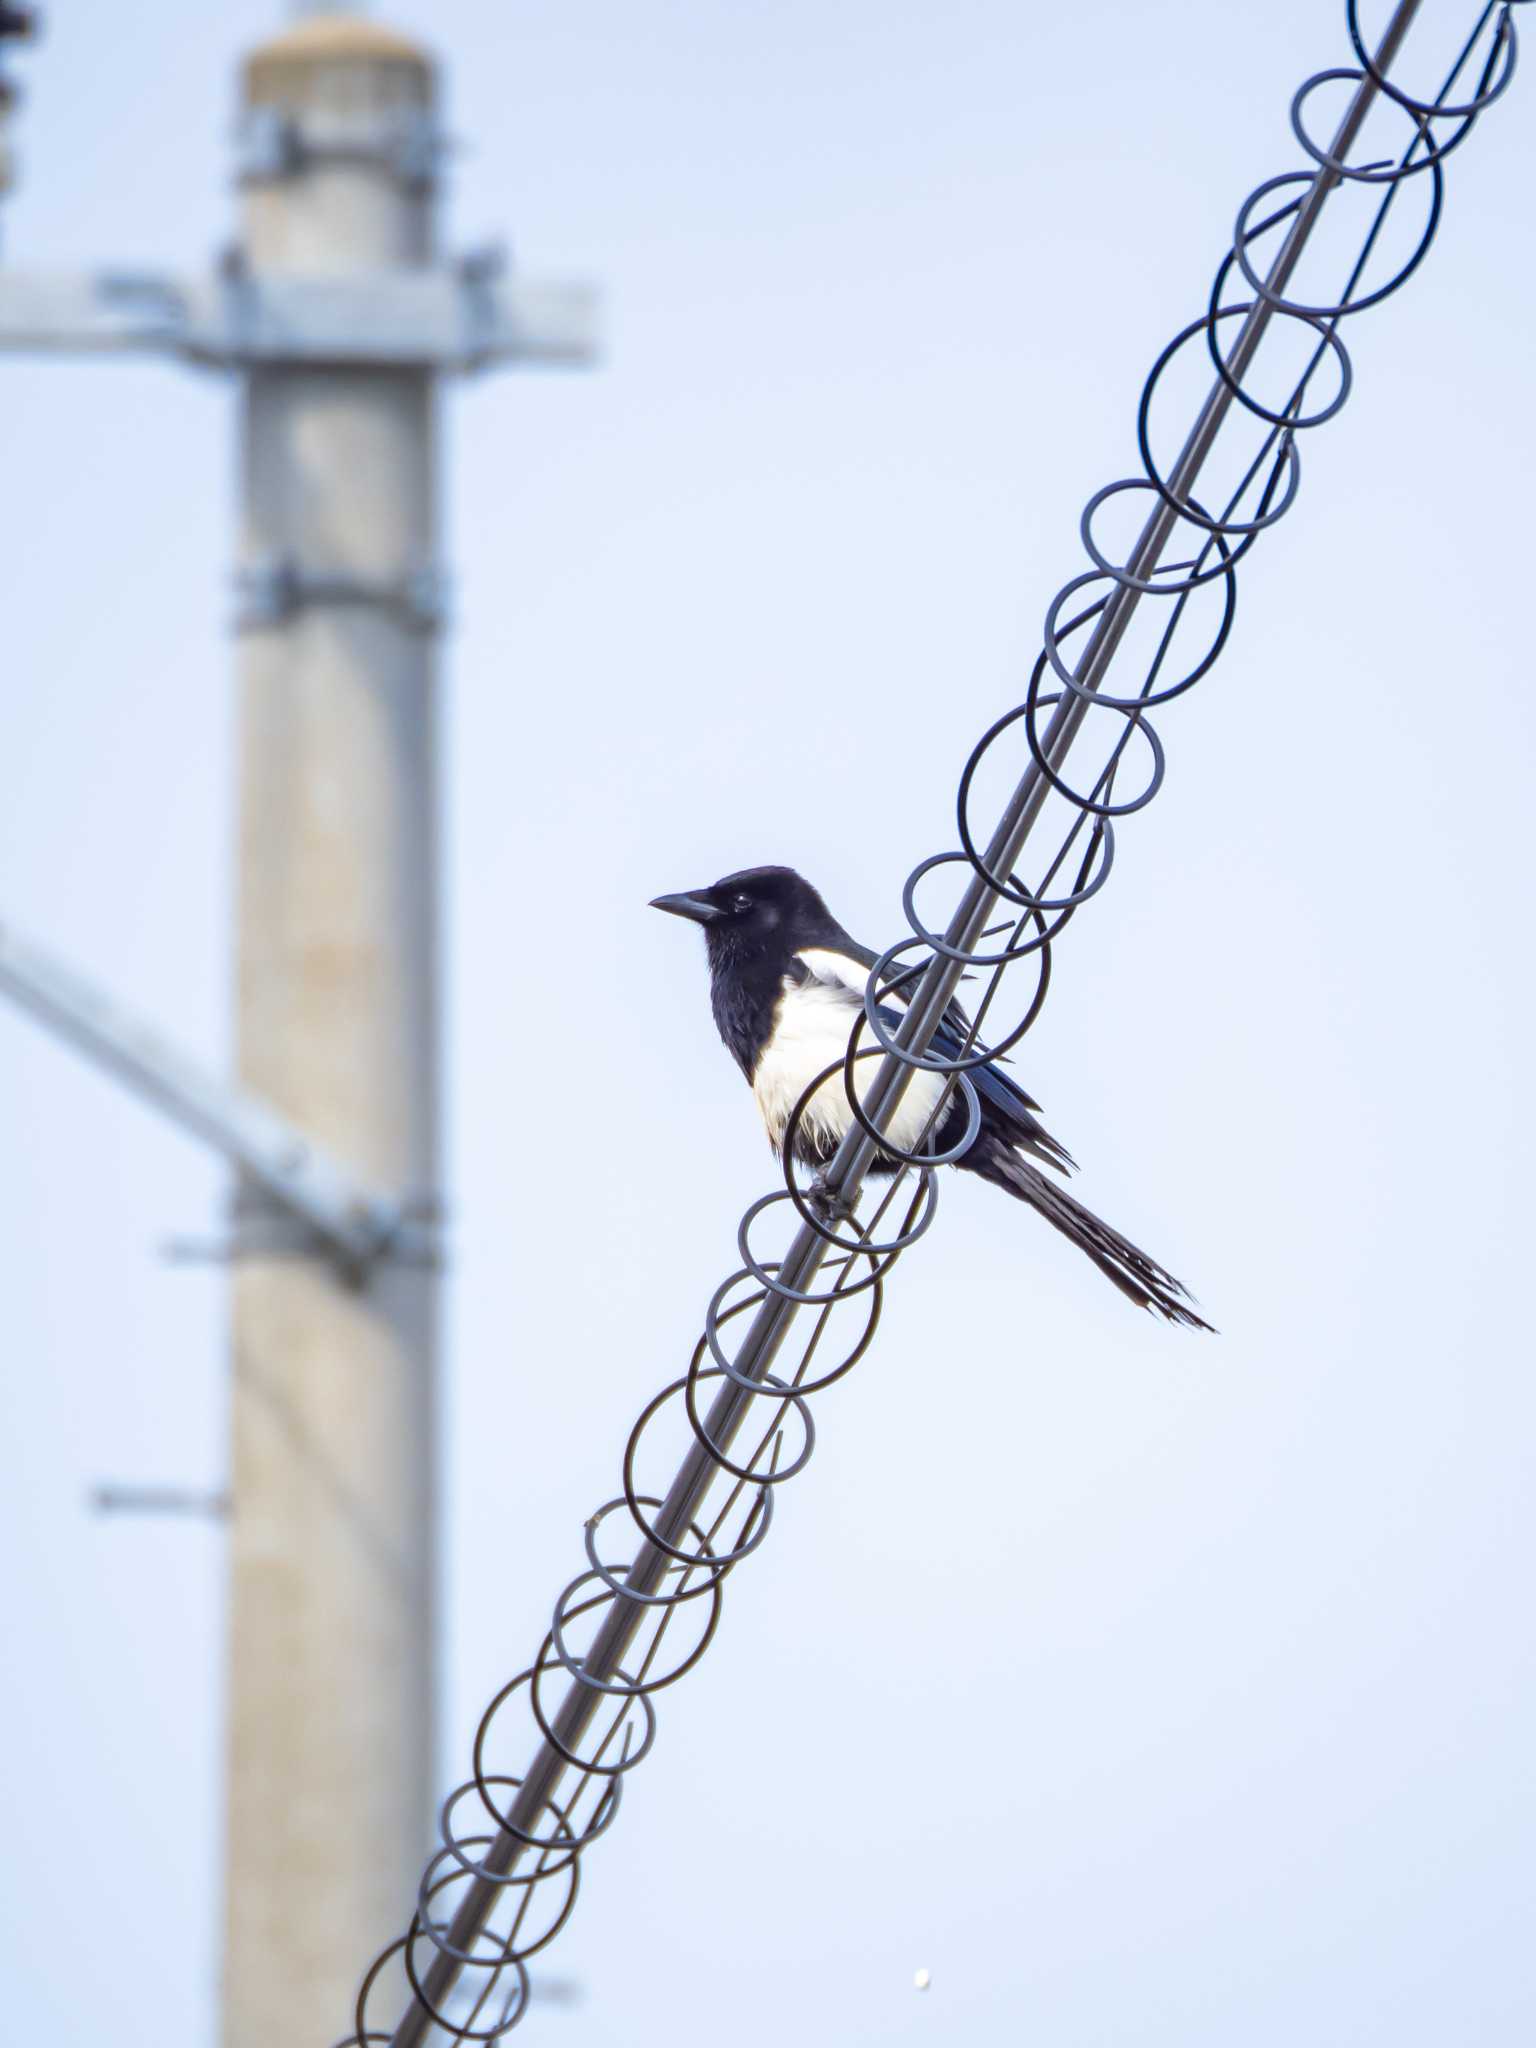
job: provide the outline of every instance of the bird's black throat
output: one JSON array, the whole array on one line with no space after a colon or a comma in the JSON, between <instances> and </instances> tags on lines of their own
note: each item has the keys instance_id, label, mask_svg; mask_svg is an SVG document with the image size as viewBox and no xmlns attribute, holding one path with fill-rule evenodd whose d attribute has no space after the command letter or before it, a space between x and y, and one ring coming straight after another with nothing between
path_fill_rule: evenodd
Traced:
<instances>
[{"instance_id":1,"label":"bird's black throat","mask_svg":"<svg viewBox=\"0 0 1536 2048\"><path fill-rule=\"evenodd\" d=\"M800 884L808 900L762 905L751 919L723 920L705 927L711 982L711 1007L720 1036L750 1082L763 1048L772 1035L785 978L797 978L796 953L811 947L855 953L854 943L807 885Z\"/></svg>"},{"instance_id":2,"label":"bird's black throat","mask_svg":"<svg viewBox=\"0 0 1536 2048\"><path fill-rule=\"evenodd\" d=\"M782 932L746 932L727 925L706 929L713 1015L720 1036L748 1080L752 1079L760 1054L771 1035L785 975L789 968L792 949Z\"/></svg>"}]
</instances>

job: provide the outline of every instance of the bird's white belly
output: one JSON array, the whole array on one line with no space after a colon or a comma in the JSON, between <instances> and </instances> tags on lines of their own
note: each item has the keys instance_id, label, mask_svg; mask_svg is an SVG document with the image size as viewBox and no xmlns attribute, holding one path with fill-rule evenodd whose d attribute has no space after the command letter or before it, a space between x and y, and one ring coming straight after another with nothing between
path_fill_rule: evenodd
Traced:
<instances>
[{"instance_id":1,"label":"bird's white belly","mask_svg":"<svg viewBox=\"0 0 1536 2048\"><path fill-rule=\"evenodd\" d=\"M813 982L803 985L788 983L781 998L773 1033L760 1056L752 1078L754 1095L775 1151L781 1148L788 1119L808 1086L831 1065L837 1068L813 1094L800 1120L804 1135L821 1140L820 1150L836 1146L853 1121L842 1069L851 1031L862 1012L862 1004L845 989ZM897 1150L912 1150L919 1144L944 1084L940 1075L916 1071L886 1131ZM881 1050L866 1030L855 1065L855 1085L863 1103L881 1066Z\"/></svg>"}]
</instances>

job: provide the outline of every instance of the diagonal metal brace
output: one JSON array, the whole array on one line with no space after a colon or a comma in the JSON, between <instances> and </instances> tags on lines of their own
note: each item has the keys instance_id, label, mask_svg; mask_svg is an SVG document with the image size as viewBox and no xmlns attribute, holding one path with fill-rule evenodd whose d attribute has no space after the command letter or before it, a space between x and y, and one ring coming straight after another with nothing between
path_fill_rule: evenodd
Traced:
<instances>
[{"instance_id":1,"label":"diagonal metal brace","mask_svg":"<svg viewBox=\"0 0 1536 2048\"><path fill-rule=\"evenodd\" d=\"M211 1076L34 943L0 923L0 991L225 1156L322 1245L352 1279L359 1281L372 1265L391 1250L406 1221L404 1206L360 1187L314 1143L261 1101Z\"/></svg>"}]
</instances>

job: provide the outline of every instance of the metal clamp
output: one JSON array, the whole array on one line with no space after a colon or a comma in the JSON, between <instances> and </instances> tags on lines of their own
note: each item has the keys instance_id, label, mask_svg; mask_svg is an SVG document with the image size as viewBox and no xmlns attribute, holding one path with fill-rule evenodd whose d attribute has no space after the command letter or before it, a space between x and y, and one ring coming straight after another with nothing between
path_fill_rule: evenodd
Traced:
<instances>
[{"instance_id":1,"label":"metal clamp","mask_svg":"<svg viewBox=\"0 0 1536 2048\"><path fill-rule=\"evenodd\" d=\"M448 612L448 578L440 566L432 563L415 567L394 578L371 578L340 570L323 571L304 568L290 556L280 555L245 565L234 575L238 598L234 629L238 633L264 630L286 624L302 610L314 605L374 606L397 615L410 628L423 634L441 630Z\"/></svg>"},{"instance_id":2,"label":"metal clamp","mask_svg":"<svg viewBox=\"0 0 1536 2048\"><path fill-rule=\"evenodd\" d=\"M244 113L235 135L236 177L240 184L272 183L294 177L317 164L347 162L381 167L409 189L424 190L434 185L438 163L450 145L429 107L400 109L382 122L374 114L362 119L347 115L306 116L302 121L288 111L273 106L257 106Z\"/></svg>"},{"instance_id":3,"label":"metal clamp","mask_svg":"<svg viewBox=\"0 0 1536 2048\"><path fill-rule=\"evenodd\" d=\"M462 365L465 370L479 370L495 359L504 332L503 287L509 268L509 251L504 243L496 242L465 251L453 264L460 296Z\"/></svg>"}]
</instances>

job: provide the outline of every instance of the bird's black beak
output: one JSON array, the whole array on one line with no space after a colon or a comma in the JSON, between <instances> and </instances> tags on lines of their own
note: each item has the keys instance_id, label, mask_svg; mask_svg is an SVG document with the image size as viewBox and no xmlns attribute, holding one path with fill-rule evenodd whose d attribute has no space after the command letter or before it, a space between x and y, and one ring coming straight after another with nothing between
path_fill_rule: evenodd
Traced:
<instances>
[{"instance_id":1,"label":"bird's black beak","mask_svg":"<svg viewBox=\"0 0 1536 2048\"><path fill-rule=\"evenodd\" d=\"M683 893L661 896L652 900L649 906L706 926L724 914L703 897Z\"/></svg>"}]
</instances>

